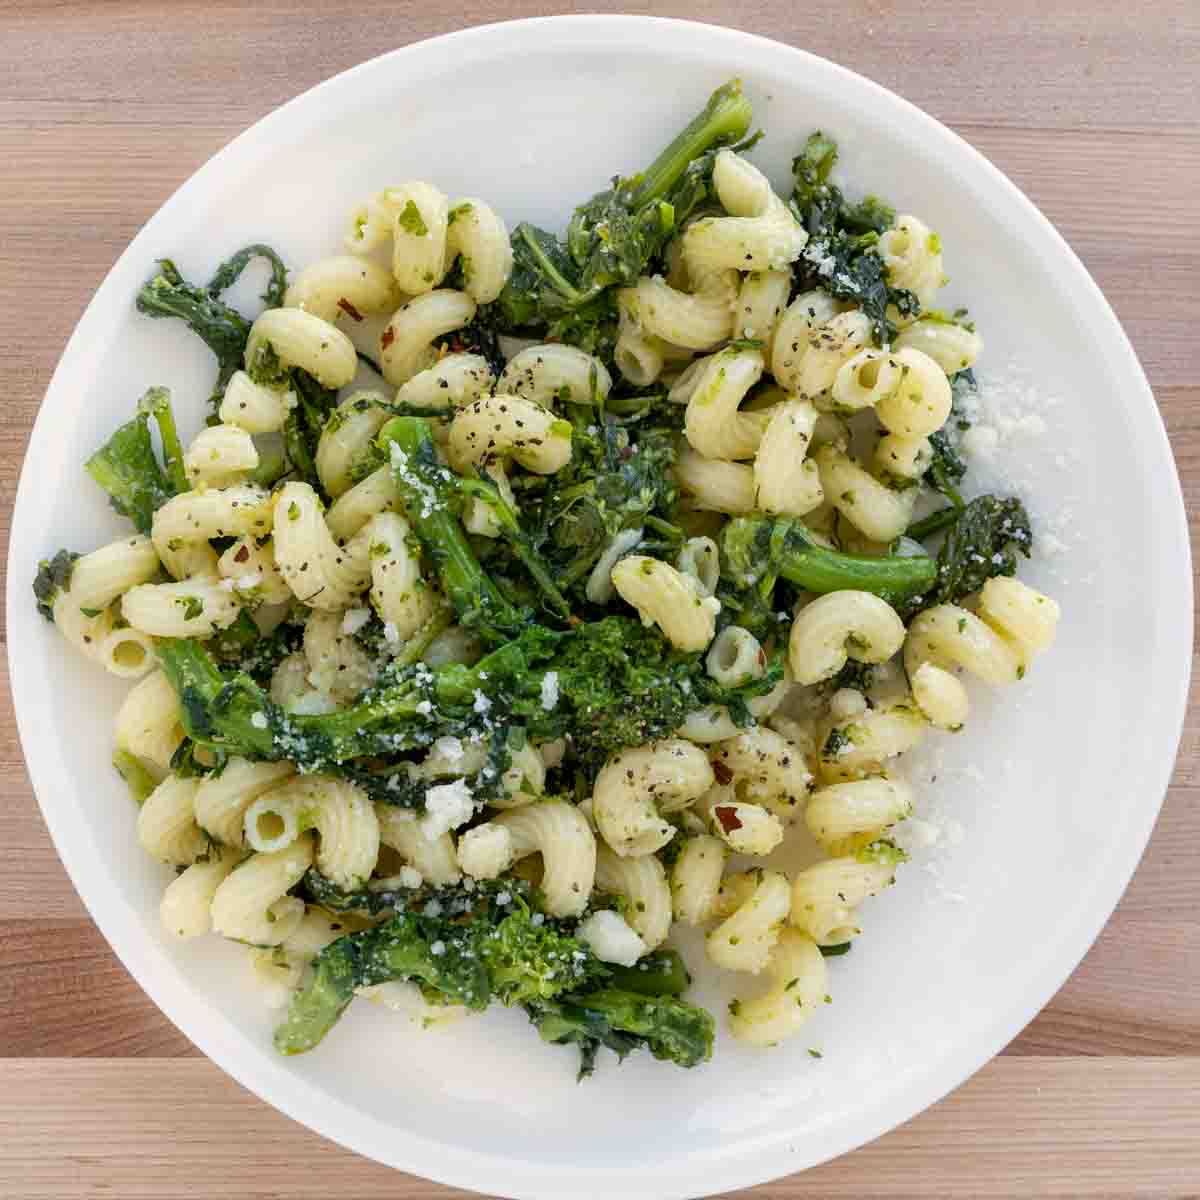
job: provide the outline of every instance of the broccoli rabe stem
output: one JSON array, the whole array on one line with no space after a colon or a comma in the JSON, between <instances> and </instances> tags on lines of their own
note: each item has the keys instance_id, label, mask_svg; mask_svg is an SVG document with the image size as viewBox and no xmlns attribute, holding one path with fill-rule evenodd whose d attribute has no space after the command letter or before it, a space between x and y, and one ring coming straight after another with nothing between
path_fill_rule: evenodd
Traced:
<instances>
[{"instance_id":1,"label":"broccoli rabe stem","mask_svg":"<svg viewBox=\"0 0 1200 1200\"><path fill-rule=\"evenodd\" d=\"M559 589L549 568L534 548L531 540L522 528L515 510L505 501L496 485L488 477L475 479L457 479L456 486L464 495L476 498L488 505L499 527L500 534L526 569L542 594L544 606L548 612L561 620L566 620L571 614L570 604Z\"/></svg>"},{"instance_id":2,"label":"broccoli rabe stem","mask_svg":"<svg viewBox=\"0 0 1200 1200\"><path fill-rule=\"evenodd\" d=\"M636 209L652 200L665 197L693 160L715 146L731 144L740 140L746 133L753 115L752 105L742 92L740 80L734 79L714 91L705 106L658 156L640 178L630 206Z\"/></svg>"},{"instance_id":3,"label":"broccoli rabe stem","mask_svg":"<svg viewBox=\"0 0 1200 1200\"><path fill-rule=\"evenodd\" d=\"M747 517L732 519L722 537L723 569L732 581L742 587L752 586L765 572L773 572L808 591L819 594L843 590L869 591L896 605L928 590L936 582L936 562L926 555L876 557L845 554L820 545L801 522L787 518Z\"/></svg>"},{"instance_id":4,"label":"broccoli rabe stem","mask_svg":"<svg viewBox=\"0 0 1200 1200\"><path fill-rule=\"evenodd\" d=\"M528 669L527 657L519 643L504 645L471 667L454 663L421 675L411 674L368 692L356 705L328 714L290 715L273 703L267 693L245 674L223 675L201 642L187 639L160 639L155 648L165 675L179 697L183 729L193 741L249 757L272 760L287 757L310 769L373 755L393 753L429 745L438 727L434 717L453 714L464 720L475 695L490 679L516 678ZM541 675L531 677L536 685Z\"/></svg>"},{"instance_id":5,"label":"broccoli rabe stem","mask_svg":"<svg viewBox=\"0 0 1200 1200\"><path fill-rule=\"evenodd\" d=\"M169 390L163 387L150 387L139 402L138 411L152 416L157 424L162 444L164 469L169 482L176 493L190 490L191 485L185 471L183 450L174 419Z\"/></svg>"},{"instance_id":6,"label":"broccoli rabe stem","mask_svg":"<svg viewBox=\"0 0 1200 1200\"><path fill-rule=\"evenodd\" d=\"M680 996L692 982L681 955L677 951L668 948L656 951L645 956L631 967L611 966L610 987L616 989L651 996Z\"/></svg>"},{"instance_id":7,"label":"broccoli rabe stem","mask_svg":"<svg viewBox=\"0 0 1200 1200\"><path fill-rule=\"evenodd\" d=\"M528 622L526 616L506 599L482 568L467 540L454 506L456 486L449 470L439 463L429 422L419 417L397 417L385 424L379 435L379 445L391 455L392 473L408 518L437 569L442 589L462 622L495 642L514 637Z\"/></svg>"},{"instance_id":8,"label":"broccoli rabe stem","mask_svg":"<svg viewBox=\"0 0 1200 1200\"><path fill-rule=\"evenodd\" d=\"M922 541L942 531L955 523L963 510L959 507L952 505L937 510L918 521L910 524L906 531L905 536L916 541Z\"/></svg>"}]
</instances>

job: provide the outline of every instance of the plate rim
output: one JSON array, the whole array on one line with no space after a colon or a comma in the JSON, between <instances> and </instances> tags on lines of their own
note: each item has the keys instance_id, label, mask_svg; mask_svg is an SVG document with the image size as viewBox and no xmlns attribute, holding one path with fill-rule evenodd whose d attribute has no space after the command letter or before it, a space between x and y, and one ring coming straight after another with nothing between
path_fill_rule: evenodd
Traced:
<instances>
[{"instance_id":1,"label":"plate rim","mask_svg":"<svg viewBox=\"0 0 1200 1200\"><path fill-rule=\"evenodd\" d=\"M1191 667L1193 596L1190 541L1177 466L1149 383L1121 324L1086 267L1040 209L988 159L931 115L866 77L809 51L738 29L672 18L611 14L536 17L467 27L390 50L329 77L269 112L221 148L177 188L122 251L80 317L48 385L27 446L14 504L8 559L9 664L15 716L25 762L54 847L88 913L132 977L172 1023L228 1075L276 1109L310 1129L368 1158L442 1183L497 1194L497 1182L511 1195L531 1198L592 1195L620 1184L626 1197L667 1200L750 1186L831 1160L878 1137L936 1103L990 1060L1058 991L1104 928L1142 857L1166 795L1186 716ZM154 978L154 962L142 959L134 915L113 904L99 916L80 886L86 853L43 797L51 795L51 743L40 744L32 729L36 715L22 696L27 649L13 629L27 620L25 533L35 485L32 468L49 448L51 423L46 403L86 361L92 327L99 324L117 275L144 247L161 221L236 156L261 143L317 95L391 62L456 53L466 43L510 43L598 29L657 39L664 36L720 50L739 50L754 61L790 59L793 66L834 74L893 110L907 125L967 156L991 189L1003 192L1049 237L1062 258L1061 266L1110 321L1111 350L1138 385L1126 399L1145 431L1148 456L1170 468L1159 473L1172 524L1163 545L1173 540L1180 551L1168 563L1178 577L1166 600L1173 609L1165 624L1179 627L1185 652L1164 708L1176 714L1163 745L1172 752L1158 756L1134 836L1110 869L1103 900L1065 939L1061 959L1038 975L1026 996L1002 1008L964 1049L949 1053L907 1087L831 1134L818 1156L791 1163L786 1130L701 1156L663 1161L658 1171L671 1173L670 1182L656 1183L639 1167L562 1166L454 1147L453 1164L445 1167L447 1145L411 1131L367 1122L363 1113L290 1071L241 1065L236 1044L178 1010L165 979Z\"/></svg>"}]
</instances>

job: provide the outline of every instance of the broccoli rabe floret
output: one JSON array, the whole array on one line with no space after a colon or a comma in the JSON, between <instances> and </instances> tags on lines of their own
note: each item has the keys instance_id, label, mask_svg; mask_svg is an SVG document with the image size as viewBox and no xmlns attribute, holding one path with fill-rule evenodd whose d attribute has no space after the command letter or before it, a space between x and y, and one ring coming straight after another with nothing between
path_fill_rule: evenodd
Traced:
<instances>
[{"instance_id":1,"label":"broccoli rabe floret","mask_svg":"<svg viewBox=\"0 0 1200 1200\"><path fill-rule=\"evenodd\" d=\"M565 990L583 988L589 981L606 976L607 970L578 939L523 909L505 918L493 930L483 933L479 939L480 954L489 972L494 999L507 1006L551 1000Z\"/></svg>"},{"instance_id":2,"label":"broccoli rabe floret","mask_svg":"<svg viewBox=\"0 0 1200 1200\"><path fill-rule=\"evenodd\" d=\"M613 1051L622 1059L638 1048L648 1049L654 1057L688 1069L710 1059L715 1026L710 1012L672 996L656 996L608 988L585 994L573 994L560 1000L529 1005L526 1009L544 1041L556 1044L575 1044L581 1052L580 1079L593 1072L597 1053L602 1046Z\"/></svg>"},{"instance_id":3,"label":"broccoli rabe floret","mask_svg":"<svg viewBox=\"0 0 1200 1200\"><path fill-rule=\"evenodd\" d=\"M955 603L981 588L990 577L1015 575L1018 553L1030 558L1033 538L1029 517L1020 499L983 495L973 499L961 509L948 529L938 553L936 585L930 591L926 603Z\"/></svg>"},{"instance_id":4,"label":"broccoli rabe floret","mask_svg":"<svg viewBox=\"0 0 1200 1200\"><path fill-rule=\"evenodd\" d=\"M74 565L80 556L77 552L61 549L49 559L40 560L33 584L33 589L38 611L44 618L52 622L54 618L53 609L59 595L69 589Z\"/></svg>"}]
</instances>

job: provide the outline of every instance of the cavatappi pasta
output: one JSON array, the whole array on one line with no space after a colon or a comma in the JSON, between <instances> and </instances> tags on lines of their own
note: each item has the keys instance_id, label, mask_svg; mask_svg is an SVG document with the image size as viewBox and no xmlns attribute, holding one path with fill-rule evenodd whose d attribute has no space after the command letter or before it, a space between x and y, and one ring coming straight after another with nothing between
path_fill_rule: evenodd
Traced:
<instances>
[{"instance_id":1,"label":"cavatappi pasta","mask_svg":"<svg viewBox=\"0 0 1200 1200\"><path fill-rule=\"evenodd\" d=\"M135 528L82 557L63 550L40 565L37 605L76 650L132 684L115 714L114 762L139 804L135 837L163 871L162 934L180 940L215 934L244 945L265 1000L287 1008L275 1038L284 1054L314 1048L357 993L431 1024L497 1003L522 1008L547 1040L579 1044L586 1073L600 1048L642 1047L686 1067L709 1056L713 1017L680 997L688 978L671 940L675 926L699 927L708 964L740 974L727 1028L753 1048L791 1039L838 992L838 964L905 860L900 831L922 802L903 755L970 724L970 689L1016 685L1054 641L1059 605L1014 574L1034 535L1020 500L971 494L958 442L984 341L964 315L936 308L946 277L937 233L873 198L851 205L829 178L837 147L822 133L809 138L784 191L735 146L750 108L735 82L713 93L685 177L664 190L655 166L578 207L564 240L474 198L455 199L423 179L385 185L354 209L341 247L290 274L272 249L247 246L199 290L166 261L138 298L150 316L186 311L221 363L209 423L183 438L165 389L155 388L86 468ZM251 319L229 308L222 295L253 257L271 268L265 308Z\"/></svg>"}]
</instances>

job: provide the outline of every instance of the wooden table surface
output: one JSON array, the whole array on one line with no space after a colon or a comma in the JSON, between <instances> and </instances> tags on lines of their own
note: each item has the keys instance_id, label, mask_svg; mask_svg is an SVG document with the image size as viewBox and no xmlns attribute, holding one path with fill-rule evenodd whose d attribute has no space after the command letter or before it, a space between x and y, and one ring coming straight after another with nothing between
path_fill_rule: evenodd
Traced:
<instances>
[{"instance_id":1,"label":"wooden table surface","mask_svg":"<svg viewBox=\"0 0 1200 1200\"><path fill-rule=\"evenodd\" d=\"M1200 2L1163 0L1132 6L1101 0L822 0L794 5L762 0L697 0L691 5L628 4L627 10L731 24L826 55L897 91L958 131L1016 181L1061 230L1103 287L1142 357L1173 443L1189 510L1200 495L1200 395L1196 367L1200 299ZM546 12L525 0L458 0L444 13L416 3L272 0L0 2L0 368L9 416L0 423L0 520L5 538L28 432L62 347L95 288L137 230L184 179L243 128L313 83L387 49L470 24ZM274 1112L207 1063L138 990L93 926L55 856L30 789L5 688L0 730L0 1197L383 1195L411 1200L462 1195L357 1158ZM809 1172L740 1195L760 1197L1026 1195L1179 1197L1200 1194L1200 820L1197 804L1200 720L1193 705L1164 812L1128 894L1087 958L1058 995L1004 1053L948 1099L872 1145Z\"/></svg>"}]
</instances>

